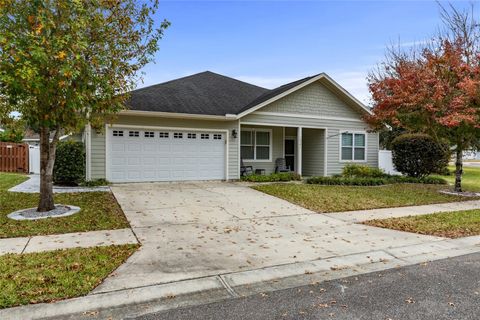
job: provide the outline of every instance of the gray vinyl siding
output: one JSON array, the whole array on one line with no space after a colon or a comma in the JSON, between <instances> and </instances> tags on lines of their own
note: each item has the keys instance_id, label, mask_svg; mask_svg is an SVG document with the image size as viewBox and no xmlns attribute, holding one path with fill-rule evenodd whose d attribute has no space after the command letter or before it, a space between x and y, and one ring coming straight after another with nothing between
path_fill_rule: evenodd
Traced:
<instances>
[{"instance_id":1,"label":"gray vinyl siding","mask_svg":"<svg viewBox=\"0 0 480 320\"><path fill-rule=\"evenodd\" d=\"M362 114L321 83L317 82L309 85L274 102L240 119L241 123L255 123L265 125L285 126L286 135L295 131L297 127L303 127L303 148L302 167L303 175L311 175L324 174L324 155L319 158L320 152L327 151L327 170L326 175L340 173L346 162L340 161L340 131L368 131L369 127L362 119ZM378 133L367 133L367 140L366 161L361 163L374 167L378 167ZM322 143L312 143L312 139L317 140L319 133L308 129L327 129L323 132L327 138L326 148L322 138ZM286 116L267 114L260 114L264 112L286 114ZM302 117L292 117L287 114L294 114ZM313 160L318 157L318 161Z\"/></svg>"},{"instance_id":2,"label":"gray vinyl siding","mask_svg":"<svg viewBox=\"0 0 480 320\"><path fill-rule=\"evenodd\" d=\"M339 132L343 130L335 129L328 129L328 136L332 136L332 138L327 140L328 142L328 170L327 174L329 175L341 173L342 170L345 165L352 162L344 162L340 161L340 146L341 136ZM378 143L378 133L372 133L366 132L366 162L353 162L354 163L363 164L368 165L374 167L378 167L378 152L379 148ZM356 129L348 129L352 131Z\"/></svg>"},{"instance_id":3,"label":"gray vinyl siding","mask_svg":"<svg viewBox=\"0 0 480 320\"><path fill-rule=\"evenodd\" d=\"M363 131L367 132L369 128L367 124L361 121L331 120L312 118L298 118L281 116L263 115L253 113L241 118L242 127L247 125L243 123L255 123L268 126L270 124L278 126L327 129L327 175L340 173L343 167L346 163L340 161L339 148L340 150L340 131ZM378 167L378 133L367 133L367 161L361 163L374 167ZM306 137L302 139L304 145L303 149L305 150Z\"/></svg>"},{"instance_id":4,"label":"gray vinyl siding","mask_svg":"<svg viewBox=\"0 0 480 320\"><path fill-rule=\"evenodd\" d=\"M228 154L228 179L239 179L239 156L238 151L240 136L239 132L237 138L233 138L231 133L233 129L238 130L238 121L220 121L202 120L180 119L153 117L133 116L119 115L114 124L119 125L152 126L170 128L186 128L207 129L228 130L229 147ZM91 165L92 179L106 178L106 162L105 153L106 149L104 133L92 133L92 161Z\"/></svg>"},{"instance_id":5,"label":"gray vinyl siding","mask_svg":"<svg viewBox=\"0 0 480 320\"><path fill-rule=\"evenodd\" d=\"M320 82L316 82L298 90L262 108L257 111L268 112L291 113L306 115L312 115L336 117L340 117L360 119L362 115L351 107L349 106L336 95L322 84Z\"/></svg>"},{"instance_id":6,"label":"gray vinyl siding","mask_svg":"<svg viewBox=\"0 0 480 320\"><path fill-rule=\"evenodd\" d=\"M265 169L265 173L268 174L275 172L275 160L278 158L282 158L283 156L284 141L283 140L283 127L254 126L250 126L246 125L241 127L244 129L253 129L257 128L264 129L268 129L272 130L272 156L271 161L267 162L259 162L248 160L243 159L244 165L253 167L253 170L260 169Z\"/></svg>"},{"instance_id":7,"label":"gray vinyl siding","mask_svg":"<svg viewBox=\"0 0 480 320\"><path fill-rule=\"evenodd\" d=\"M302 132L302 176L324 176L325 150L325 130L304 128Z\"/></svg>"},{"instance_id":8,"label":"gray vinyl siding","mask_svg":"<svg viewBox=\"0 0 480 320\"><path fill-rule=\"evenodd\" d=\"M106 177L105 164L106 157L105 150L106 150L105 137L103 133L92 130L91 137L91 179L103 179Z\"/></svg>"}]
</instances>

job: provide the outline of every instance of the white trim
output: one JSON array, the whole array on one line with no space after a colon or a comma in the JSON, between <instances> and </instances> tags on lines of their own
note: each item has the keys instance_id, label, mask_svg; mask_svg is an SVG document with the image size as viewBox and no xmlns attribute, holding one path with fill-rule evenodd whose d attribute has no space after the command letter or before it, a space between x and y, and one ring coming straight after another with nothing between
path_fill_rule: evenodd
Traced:
<instances>
[{"instance_id":1,"label":"white trim","mask_svg":"<svg viewBox=\"0 0 480 320\"><path fill-rule=\"evenodd\" d=\"M38 142L41 140L38 138L25 138L23 139L22 140L22 141L29 142ZM69 137L70 136L72 135L70 134L66 134L68 135L64 135L59 137L59 141L61 141ZM52 140L53 139L50 139L50 143Z\"/></svg>"},{"instance_id":2,"label":"white trim","mask_svg":"<svg viewBox=\"0 0 480 320\"><path fill-rule=\"evenodd\" d=\"M110 125L106 124L106 129L105 134L106 138L105 147L106 151L105 162L105 175L109 181L109 172L108 168L109 160L109 156L108 152L109 148L108 140L110 131L107 129L118 128L130 128L141 129L164 130L189 131L193 131L202 132L200 131L209 132L220 132L225 133L225 180L229 180L229 164L228 162L229 158L228 154L229 150L229 129L218 129L198 128L176 127L154 126L144 126L130 125L112 124Z\"/></svg>"},{"instance_id":3,"label":"white trim","mask_svg":"<svg viewBox=\"0 0 480 320\"><path fill-rule=\"evenodd\" d=\"M225 181L228 181L229 179L229 135L230 131L227 129L225 132Z\"/></svg>"},{"instance_id":4,"label":"white trim","mask_svg":"<svg viewBox=\"0 0 480 320\"><path fill-rule=\"evenodd\" d=\"M297 130L297 148L296 152L297 166L296 170L299 175L302 175L302 171L303 151L303 129L302 127L298 127Z\"/></svg>"},{"instance_id":5,"label":"white trim","mask_svg":"<svg viewBox=\"0 0 480 320\"><path fill-rule=\"evenodd\" d=\"M281 129L283 129L282 132L283 130L282 134L283 138L283 150L282 155L283 153L283 158L285 158L285 138L286 140L285 131L285 126Z\"/></svg>"},{"instance_id":6,"label":"white trim","mask_svg":"<svg viewBox=\"0 0 480 320\"><path fill-rule=\"evenodd\" d=\"M341 130L343 131L339 131L339 162L342 163L364 163L368 162L367 155L367 132L365 131L357 130L353 131L347 130ZM344 133L348 133L353 135L352 140L352 160L342 160L342 134ZM355 145L355 134L363 134L365 137L365 143L364 152L365 150L364 160L354 160L355 156L354 153Z\"/></svg>"},{"instance_id":7,"label":"white trim","mask_svg":"<svg viewBox=\"0 0 480 320\"><path fill-rule=\"evenodd\" d=\"M326 127L324 130L324 176L328 176L328 138L327 140L328 134L328 130Z\"/></svg>"},{"instance_id":8,"label":"white trim","mask_svg":"<svg viewBox=\"0 0 480 320\"><path fill-rule=\"evenodd\" d=\"M242 122L242 125L261 126L280 127L291 127L295 128L299 126L297 126L285 124L270 123L260 122L256 122L251 121L247 122ZM312 126L307 126L303 125L300 127L304 128L315 129L326 129L326 127Z\"/></svg>"},{"instance_id":9,"label":"white trim","mask_svg":"<svg viewBox=\"0 0 480 320\"><path fill-rule=\"evenodd\" d=\"M373 113L362 103L347 91L343 88L325 73L322 73L290 89L263 102L246 110L238 115L238 117L242 117L255 111L296 91L300 89L321 79L325 79L345 96L351 100L355 104L369 114Z\"/></svg>"},{"instance_id":10,"label":"white trim","mask_svg":"<svg viewBox=\"0 0 480 320\"><path fill-rule=\"evenodd\" d=\"M105 176L107 181L111 180L110 179L108 167L109 159L109 125L107 124L105 124ZM112 127L114 126L110 125L111 128L114 128Z\"/></svg>"},{"instance_id":11,"label":"white trim","mask_svg":"<svg viewBox=\"0 0 480 320\"><path fill-rule=\"evenodd\" d=\"M147 111L127 110L123 110L118 114L123 115L139 116L156 117L174 118L195 119L214 120L227 121L236 120L238 117L235 115L228 114L224 115L211 115L195 114L179 113L169 112Z\"/></svg>"},{"instance_id":12,"label":"white trim","mask_svg":"<svg viewBox=\"0 0 480 320\"><path fill-rule=\"evenodd\" d=\"M241 137L241 121L239 118L238 123L237 139L236 137L237 143L237 149L238 165L237 167L238 171L238 175L237 179L240 179L241 177L241 168L240 170L241 164L241 145L240 141Z\"/></svg>"},{"instance_id":13,"label":"white trim","mask_svg":"<svg viewBox=\"0 0 480 320\"><path fill-rule=\"evenodd\" d=\"M157 126L149 126L133 125L111 124L110 127L113 128L119 128L117 127L125 128L142 129L163 130L168 130L189 131L201 131L220 132L228 132L228 129L219 129L197 128L179 127Z\"/></svg>"},{"instance_id":14,"label":"white trim","mask_svg":"<svg viewBox=\"0 0 480 320\"><path fill-rule=\"evenodd\" d=\"M241 146L241 131L249 131L253 133L252 137L254 137L253 145L254 151L254 159L243 159L244 162L254 163L267 162L272 162L273 137L273 129L255 128L244 127L240 132L240 148ZM257 148L256 139L256 132L268 132L269 134L269 159L263 159L257 160L256 157L256 146ZM264 147L267 145L259 145Z\"/></svg>"},{"instance_id":15,"label":"white trim","mask_svg":"<svg viewBox=\"0 0 480 320\"><path fill-rule=\"evenodd\" d=\"M300 114L294 113L272 112L268 112L258 111L254 113L257 115L275 116L282 117L296 118L309 119L329 120L344 121L360 122L364 123L364 121L360 119L341 117L324 116L316 115Z\"/></svg>"},{"instance_id":16,"label":"white trim","mask_svg":"<svg viewBox=\"0 0 480 320\"><path fill-rule=\"evenodd\" d=\"M87 124L85 128L85 142L86 162L86 181L90 181L91 179L91 162L92 158L91 147L91 138L92 140L91 134L92 130L91 129L91 125Z\"/></svg>"}]
</instances>

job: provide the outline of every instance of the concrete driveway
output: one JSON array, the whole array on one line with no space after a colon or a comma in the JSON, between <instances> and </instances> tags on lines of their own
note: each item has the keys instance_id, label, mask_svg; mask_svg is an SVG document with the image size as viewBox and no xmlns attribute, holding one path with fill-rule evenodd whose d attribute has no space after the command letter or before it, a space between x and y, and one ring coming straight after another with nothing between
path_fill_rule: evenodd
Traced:
<instances>
[{"instance_id":1,"label":"concrete driveway","mask_svg":"<svg viewBox=\"0 0 480 320\"><path fill-rule=\"evenodd\" d=\"M216 182L200 182L196 183L153 183L113 185L112 190L129 220L134 232L142 244L142 248L129 258L127 262L101 284L94 292L104 292L242 271L297 262L328 258L435 241L439 238L364 226L313 212L280 199L259 192L240 184Z\"/></svg>"}]
</instances>

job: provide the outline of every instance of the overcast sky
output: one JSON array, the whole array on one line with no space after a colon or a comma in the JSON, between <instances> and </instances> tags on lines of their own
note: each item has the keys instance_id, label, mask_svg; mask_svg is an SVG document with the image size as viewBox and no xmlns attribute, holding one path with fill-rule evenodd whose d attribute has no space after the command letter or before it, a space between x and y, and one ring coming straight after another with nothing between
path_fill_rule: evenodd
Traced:
<instances>
[{"instance_id":1,"label":"overcast sky","mask_svg":"<svg viewBox=\"0 0 480 320\"><path fill-rule=\"evenodd\" d=\"M349 91L362 101L368 103L369 95L365 79L368 73L383 57L386 44L399 43L404 47L423 41L435 33L440 23L438 4L433 1L227 1L161 1L157 20L167 19L172 23L160 45L160 50L156 56L156 63L146 66L144 82L139 87L149 85L208 70L229 76L268 88L272 88L317 73L326 72ZM470 2L452 1L458 7L466 7Z\"/></svg>"}]
</instances>

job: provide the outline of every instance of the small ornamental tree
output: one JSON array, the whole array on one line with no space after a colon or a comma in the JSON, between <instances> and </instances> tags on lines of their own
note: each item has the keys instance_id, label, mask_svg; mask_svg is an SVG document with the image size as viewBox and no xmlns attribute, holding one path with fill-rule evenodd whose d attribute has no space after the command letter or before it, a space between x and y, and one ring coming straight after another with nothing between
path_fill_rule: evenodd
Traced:
<instances>
[{"instance_id":1,"label":"small ornamental tree","mask_svg":"<svg viewBox=\"0 0 480 320\"><path fill-rule=\"evenodd\" d=\"M392 149L393 163L397 171L411 177L422 178L430 174L440 172L445 169L448 164L449 158L448 145L439 143L427 134L404 134L399 136L392 141Z\"/></svg>"},{"instance_id":2,"label":"small ornamental tree","mask_svg":"<svg viewBox=\"0 0 480 320\"><path fill-rule=\"evenodd\" d=\"M0 0L0 118L9 118L14 111L20 113L30 126L37 127L40 135L40 199L37 211L47 211L54 208L52 181L56 147L60 134L77 131L87 125L100 128L105 120L123 108L128 97L128 92L134 88L141 68L153 59L164 30L170 24L165 21L157 26L153 18L158 6L158 1L112 0L46 0L42 1Z\"/></svg>"},{"instance_id":3,"label":"small ornamental tree","mask_svg":"<svg viewBox=\"0 0 480 320\"><path fill-rule=\"evenodd\" d=\"M463 162L462 163L463 151L478 148L480 137L480 25L469 12L459 12L450 6L450 10L442 8L445 31L434 37L428 45L408 52L392 49L387 56L386 61L368 76L369 87L373 100L373 115L367 118L371 125L381 130L387 126L394 128L400 128L410 132L427 133L437 141L447 141L456 152L455 191L462 191L461 183Z\"/></svg>"}]
</instances>

